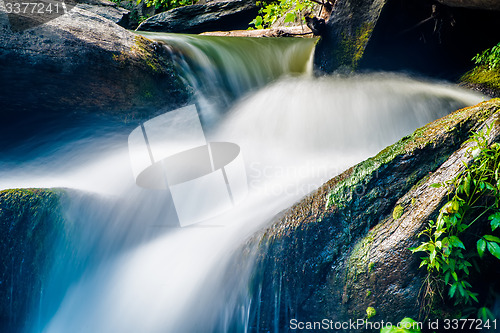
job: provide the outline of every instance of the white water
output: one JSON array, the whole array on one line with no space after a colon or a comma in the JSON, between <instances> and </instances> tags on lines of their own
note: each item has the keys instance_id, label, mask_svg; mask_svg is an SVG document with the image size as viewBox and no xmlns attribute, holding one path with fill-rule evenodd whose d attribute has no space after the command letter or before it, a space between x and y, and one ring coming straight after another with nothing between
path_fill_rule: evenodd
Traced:
<instances>
[{"instance_id":1,"label":"white water","mask_svg":"<svg viewBox=\"0 0 500 333\"><path fill-rule=\"evenodd\" d=\"M482 101L481 96L444 84L420 82L406 77L382 74L364 76L312 78L308 76L296 77L285 76L239 99L214 127L209 130L208 138L234 142L241 146L249 177L250 193L244 203L227 213L195 227L176 228L176 219L167 193L141 190L133 184L123 130L116 128L116 134L88 138L75 150L65 148L64 142L48 156L23 163L13 170L1 170L0 188L30 186L47 187L62 186L90 191L86 194L71 192L67 215L80 232L70 236L73 242L62 246L62 250L75 252L76 263L59 263L60 267L55 267L53 280L48 282L40 306L50 310L40 311L40 321L27 330L33 332L187 332L235 332L228 325L234 312L240 315L238 331L247 332L248 304L253 301L245 297L245 283L252 266L251 256L233 273L236 277L231 283L222 281L227 262L249 235L268 223L273 216L348 167L370 156L428 122L461 107ZM60 291L61 274L72 284ZM68 267L81 267L75 274Z\"/></svg>"}]
</instances>

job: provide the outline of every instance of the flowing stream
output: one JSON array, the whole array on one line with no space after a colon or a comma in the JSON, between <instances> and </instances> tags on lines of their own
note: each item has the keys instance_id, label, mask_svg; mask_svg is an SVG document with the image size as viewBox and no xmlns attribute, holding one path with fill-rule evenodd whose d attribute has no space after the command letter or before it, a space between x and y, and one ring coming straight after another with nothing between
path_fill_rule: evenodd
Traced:
<instances>
[{"instance_id":1,"label":"flowing stream","mask_svg":"<svg viewBox=\"0 0 500 333\"><path fill-rule=\"evenodd\" d=\"M245 201L227 213L190 227L179 228L169 192L141 189L134 184L127 148L127 136L136 125L125 125L109 119L83 119L70 129L56 121L51 131L42 142L23 141L10 154L10 159L0 161L0 189L23 187L69 187L64 214L72 223L71 232L58 244L61 255L44 286L39 303L32 311L37 320L24 329L28 332L170 332L175 333L208 332L250 332L256 330L248 325L250 299L246 292L246 283L252 268L251 255L232 272L230 281L224 281L227 263L250 235L270 222L272 217L350 166L371 156L421 126L455 110L482 101L481 96L445 83L427 82L389 73L344 76L312 77L311 60L314 44L313 39L259 39L210 37L148 33L148 37L165 42L186 80L195 88L205 133L209 141L229 141L240 145L248 175L249 192Z\"/></svg>"}]
</instances>

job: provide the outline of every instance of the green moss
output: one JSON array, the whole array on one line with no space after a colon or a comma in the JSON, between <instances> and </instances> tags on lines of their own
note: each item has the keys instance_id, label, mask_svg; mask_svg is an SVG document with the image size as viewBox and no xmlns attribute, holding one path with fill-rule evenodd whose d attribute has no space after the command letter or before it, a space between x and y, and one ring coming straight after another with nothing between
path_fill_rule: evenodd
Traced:
<instances>
[{"instance_id":1,"label":"green moss","mask_svg":"<svg viewBox=\"0 0 500 333\"><path fill-rule=\"evenodd\" d=\"M404 211L403 207L401 205L397 205L396 207L395 205L392 215L394 220L395 220L399 219L402 215Z\"/></svg>"},{"instance_id":2,"label":"green moss","mask_svg":"<svg viewBox=\"0 0 500 333\"><path fill-rule=\"evenodd\" d=\"M38 301L42 286L55 258L55 244L66 232L66 225L60 209L63 190L43 189L14 189L0 191L0 254L0 264L3 268L0 272L0 322L7 323L13 327L15 332L22 325L21 320L32 321L36 319L27 317L26 310L32 308Z\"/></svg>"},{"instance_id":3,"label":"green moss","mask_svg":"<svg viewBox=\"0 0 500 333\"><path fill-rule=\"evenodd\" d=\"M460 81L467 83L472 84L482 85L488 88L493 89L500 92L500 69L488 69L484 67L476 67L461 77Z\"/></svg>"},{"instance_id":4,"label":"green moss","mask_svg":"<svg viewBox=\"0 0 500 333\"><path fill-rule=\"evenodd\" d=\"M451 132L459 131L464 122L470 119L478 123L485 121L499 106L500 99L493 99L475 106L459 110L447 116L430 123L425 126L418 129L412 134L403 138L396 143L384 149L375 156L360 163L339 176L338 181L333 187L326 198L325 207L327 209L332 206L343 208L350 202L359 190L364 188L372 179L378 178L378 174L381 167L389 163L400 155L411 153L416 150L435 145L438 137ZM436 165L440 165L447 156L440 156L436 160Z\"/></svg>"},{"instance_id":5,"label":"green moss","mask_svg":"<svg viewBox=\"0 0 500 333\"><path fill-rule=\"evenodd\" d=\"M168 63L157 54L152 45L153 42L142 36L134 36L134 43L128 51L122 51L118 54L113 55L113 60L118 63L119 67L125 68L132 64L155 74L165 74L170 67L170 64Z\"/></svg>"},{"instance_id":6,"label":"green moss","mask_svg":"<svg viewBox=\"0 0 500 333\"><path fill-rule=\"evenodd\" d=\"M374 316L376 315L376 310L372 307L367 307L366 312L367 318L368 320Z\"/></svg>"},{"instance_id":7,"label":"green moss","mask_svg":"<svg viewBox=\"0 0 500 333\"><path fill-rule=\"evenodd\" d=\"M350 255L348 263L349 268L348 272L347 280L351 282L357 282L359 274L366 274L371 272L374 267L374 263L370 261L370 257L369 257L371 246L373 242L374 238L373 237L374 233L370 231L363 239L356 244Z\"/></svg>"},{"instance_id":8,"label":"green moss","mask_svg":"<svg viewBox=\"0 0 500 333\"><path fill-rule=\"evenodd\" d=\"M371 290L367 290L366 292L366 296L367 298L371 296L372 293Z\"/></svg>"},{"instance_id":9,"label":"green moss","mask_svg":"<svg viewBox=\"0 0 500 333\"><path fill-rule=\"evenodd\" d=\"M341 35L341 39L339 51L337 53L337 62L342 65L349 65L352 69L356 69L364 53L364 51L373 31L374 25L375 24L366 22L364 24L357 28L353 34L350 34L344 31Z\"/></svg>"}]
</instances>

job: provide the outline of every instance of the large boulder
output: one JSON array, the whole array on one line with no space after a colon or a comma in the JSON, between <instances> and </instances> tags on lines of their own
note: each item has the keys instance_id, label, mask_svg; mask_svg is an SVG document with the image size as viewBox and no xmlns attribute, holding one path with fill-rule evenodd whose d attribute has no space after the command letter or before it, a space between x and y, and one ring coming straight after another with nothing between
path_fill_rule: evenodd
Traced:
<instances>
[{"instance_id":1,"label":"large boulder","mask_svg":"<svg viewBox=\"0 0 500 333\"><path fill-rule=\"evenodd\" d=\"M254 2L247 0L237 0L233 1L219 1L209 2L205 4L197 4L173 9L153 16L141 23L137 29L139 31L172 32L175 33L200 33L210 31L247 29L250 21L257 15L258 9Z\"/></svg>"},{"instance_id":2,"label":"large boulder","mask_svg":"<svg viewBox=\"0 0 500 333\"><path fill-rule=\"evenodd\" d=\"M494 126L489 140L498 142L500 138L499 116L500 100L497 99L464 109L429 124L382 151L378 155L355 166L334 178L307 197L275 218L274 223L253 237L242 252L244 256L257 251L254 273L247 290L251 292L250 315L250 326L265 332L273 330L288 331L292 319L303 322L320 322L325 319L340 323L365 319L368 306L375 308L376 314L371 321L396 323L408 316L417 319L423 313L420 292L425 276L424 271L419 269L419 255L413 255L408 248L418 244L418 234L426 227L428 220L436 217L447 196L446 190L433 188L431 184L447 180L456 175L471 158L465 151L472 143L463 144L473 130L479 130L486 125ZM500 264L489 268L492 277L500 272ZM341 332L361 332L363 327L348 327ZM236 267L242 261L239 257L235 259ZM498 289L498 281L491 282Z\"/></svg>"},{"instance_id":3,"label":"large boulder","mask_svg":"<svg viewBox=\"0 0 500 333\"><path fill-rule=\"evenodd\" d=\"M129 24L130 11L120 6L116 3L108 0L79 0L77 7L94 13L108 19L121 26L127 28Z\"/></svg>"},{"instance_id":4,"label":"large boulder","mask_svg":"<svg viewBox=\"0 0 500 333\"><path fill-rule=\"evenodd\" d=\"M317 46L314 61L316 70L325 74L340 70L347 71L367 69L373 70L406 71L454 80L472 67L471 58L479 52L496 44L500 38L500 32L497 26L498 12L494 11L447 6L430 0L339 0L334 7L331 15L322 31L322 36Z\"/></svg>"},{"instance_id":5,"label":"large boulder","mask_svg":"<svg viewBox=\"0 0 500 333\"><path fill-rule=\"evenodd\" d=\"M157 43L137 35L96 14L75 7L70 12L47 23L30 29L13 32L5 14L0 14L0 97L1 133L12 127L14 122L46 113L62 113L66 114L79 111L91 111L128 118L144 115L152 111L169 106L173 107L186 103L191 92L178 75L168 53ZM23 127L20 123L16 130L22 131Z\"/></svg>"}]
</instances>

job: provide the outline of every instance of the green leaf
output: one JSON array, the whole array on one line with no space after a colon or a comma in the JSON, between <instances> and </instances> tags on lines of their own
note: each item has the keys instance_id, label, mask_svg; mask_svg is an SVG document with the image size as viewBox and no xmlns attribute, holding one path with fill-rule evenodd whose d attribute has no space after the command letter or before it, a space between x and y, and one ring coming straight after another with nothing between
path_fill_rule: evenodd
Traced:
<instances>
[{"instance_id":1,"label":"green leaf","mask_svg":"<svg viewBox=\"0 0 500 333\"><path fill-rule=\"evenodd\" d=\"M396 332L415 333L420 333L421 331L418 327L418 322L408 317L403 318L398 325L400 328L394 331Z\"/></svg>"},{"instance_id":2,"label":"green leaf","mask_svg":"<svg viewBox=\"0 0 500 333\"><path fill-rule=\"evenodd\" d=\"M380 333L390 333L397 332L397 328L395 326L389 325L391 326L383 326L385 327L381 328Z\"/></svg>"},{"instance_id":3,"label":"green leaf","mask_svg":"<svg viewBox=\"0 0 500 333\"><path fill-rule=\"evenodd\" d=\"M435 188L439 188L443 186L441 183L434 183L430 185L431 187Z\"/></svg>"},{"instance_id":4,"label":"green leaf","mask_svg":"<svg viewBox=\"0 0 500 333\"><path fill-rule=\"evenodd\" d=\"M464 181L464 189L466 194L469 195L470 191L470 187L471 177L470 171L467 175L467 176Z\"/></svg>"},{"instance_id":5,"label":"green leaf","mask_svg":"<svg viewBox=\"0 0 500 333\"><path fill-rule=\"evenodd\" d=\"M456 272L454 271L452 271L451 274L456 282L457 280L458 282L458 277Z\"/></svg>"},{"instance_id":6,"label":"green leaf","mask_svg":"<svg viewBox=\"0 0 500 333\"><path fill-rule=\"evenodd\" d=\"M449 292L449 296L452 298L455 294L457 286L457 282L456 282L450 287Z\"/></svg>"},{"instance_id":7,"label":"green leaf","mask_svg":"<svg viewBox=\"0 0 500 333\"><path fill-rule=\"evenodd\" d=\"M478 240L477 245L477 250L480 257L481 259L486 249L486 245L487 245L485 240L481 238L481 239Z\"/></svg>"},{"instance_id":8,"label":"green leaf","mask_svg":"<svg viewBox=\"0 0 500 333\"><path fill-rule=\"evenodd\" d=\"M450 272L448 272L445 274L445 278L444 281L445 279L445 284L447 285L449 281L451 274L450 276Z\"/></svg>"},{"instance_id":9,"label":"green leaf","mask_svg":"<svg viewBox=\"0 0 500 333\"><path fill-rule=\"evenodd\" d=\"M285 17L284 22L284 23L293 22L295 21L296 17L295 13L291 12L288 12Z\"/></svg>"},{"instance_id":10,"label":"green leaf","mask_svg":"<svg viewBox=\"0 0 500 333\"><path fill-rule=\"evenodd\" d=\"M491 225L492 231L493 231L500 226L500 212L493 213L495 214L490 215L488 219L491 221Z\"/></svg>"},{"instance_id":11,"label":"green leaf","mask_svg":"<svg viewBox=\"0 0 500 333\"><path fill-rule=\"evenodd\" d=\"M500 238L496 237L497 236L487 235L482 236L488 241L493 242L500 243Z\"/></svg>"},{"instance_id":12,"label":"green leaf","mask_svg":"<svg viewBox=\"0 0 500 333\"><path fill-rule=\"evenodd\" d=\"M488 242L487 245L489 252L494 256L499 259L500 259L500 246L496 243L492 242Z\"/></svg>"},{"instance_id":13,"label":"green leaf","mask_svg":"<svg viewBox=\"0 0 500 333\"><path fill-rule=\"evenodd\" d=\"M478 317L480 320L481 318L483 322L485 322L489 319L494 321L495 317L491 311L486 307L483 307L478 310Z\"/></svg>"},{"instance_id":14,"label":"green leaf","mask_svg":"<svg viewBox=\"0 0 500 333\"><path fill-rule=\"evenodd\" d=\"M449 239L450 244L455 247L459 247L460 248L465 249L465 247L462 241L456 236L451 236Z\"/></svg>"}]
</instances>

